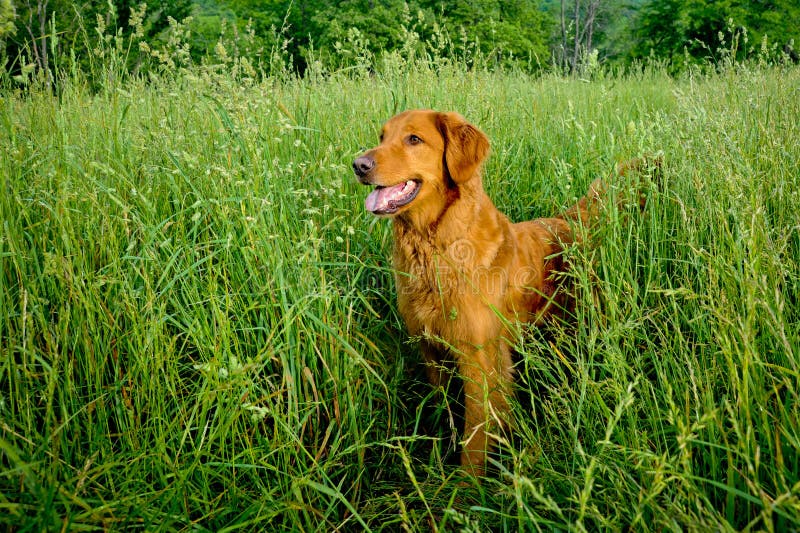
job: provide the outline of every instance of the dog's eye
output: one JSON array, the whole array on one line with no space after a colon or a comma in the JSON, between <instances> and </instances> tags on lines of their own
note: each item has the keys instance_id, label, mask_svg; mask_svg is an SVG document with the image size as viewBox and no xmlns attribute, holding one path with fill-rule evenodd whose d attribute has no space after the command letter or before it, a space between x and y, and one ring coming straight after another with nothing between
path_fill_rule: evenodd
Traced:
<instances>
[{"instance_id":1,"label":"dog's eye","mask_svg":"<svg viewBox=\"0 0 800 533\"><path fill-rule=\"evenodd\" d=\"M406 139L408 144L413 145L421 144L423 142L421 138L413 134L411 134Z\"/></svg>"}]
</instances>

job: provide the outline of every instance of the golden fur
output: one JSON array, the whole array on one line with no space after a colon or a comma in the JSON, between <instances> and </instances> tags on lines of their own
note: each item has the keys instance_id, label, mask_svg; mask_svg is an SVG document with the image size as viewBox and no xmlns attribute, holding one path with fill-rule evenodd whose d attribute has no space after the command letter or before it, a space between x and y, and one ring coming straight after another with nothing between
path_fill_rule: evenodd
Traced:
<instances>
[{"instance_id":1,"label":"golden fur","mask_svg":"<svg viewBox=\"0 0 800 533\"><path fill-rule=\"evenodd\" d=\"M394 257L399 310L410 334L419 338L429 380L435 385L444 384L453 365L463 380L465 399L465 425L461 464L478 476L485 472L486 451L491 447L490 436L508 417L512 378L511 348L518 336L517 323L539 323L546 315L569 305L564 291L560 291L555 273L565 269L559 252L576 238L573 229L576 221L589 222L604 186L600 179L593 183L588 194L562 215L514 224L493 205L482 186L481 166L490 151L488 137L457 114L414 109L394 116L383 126L380 144L357 158L353 165L360 182L377 187L365 202L368 210L393 219Z\"/></svg>"}]
</instances>

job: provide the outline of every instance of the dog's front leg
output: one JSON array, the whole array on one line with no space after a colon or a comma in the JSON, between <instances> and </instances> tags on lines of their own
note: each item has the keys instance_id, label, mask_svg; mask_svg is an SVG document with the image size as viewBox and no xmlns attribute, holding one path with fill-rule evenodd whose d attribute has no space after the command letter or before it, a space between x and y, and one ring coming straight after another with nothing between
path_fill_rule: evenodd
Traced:
<instances>
[{"instance_id":1,"label":"dog's front leg","mask_svg":"<svg viewBox=\"0 0 800 533\"><path fill-rule=\"evenodd\" d=\"M465 419L461 460L462 467L476 476L481 476L485 474L487 452L493 447L489 437L508 422L509 406L508 396L511 392L511 358L509 346L504 341L497 341L494 346L480 346L473 350L464 351L459 355L458 364L459 373L463 380L465 408Z\"/></svg>"},{"instance_id":2,"label":"dog's front leg","mask_svg":"<svg viewBox=\"0 0 800 533\"><path fill-rule=\"evenodd\" d=\"M431 385L435 388L446 388L453 371L452 364L448 365L448 362L444 359L443 350L441 347L426 339L420 340L420 349L424 361L426 374Z\"/></svg>"}]
</instances>

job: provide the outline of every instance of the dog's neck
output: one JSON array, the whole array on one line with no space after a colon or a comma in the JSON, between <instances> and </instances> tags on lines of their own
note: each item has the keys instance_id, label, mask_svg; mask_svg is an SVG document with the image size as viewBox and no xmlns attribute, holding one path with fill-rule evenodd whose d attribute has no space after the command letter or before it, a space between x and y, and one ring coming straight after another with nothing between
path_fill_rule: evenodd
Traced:
<instances>
[{"instance_id":1,"label":"dog's neck","mask_svg":"<svg viewBox=\"0 0 800 533\"><path fill-rule=\"evenodd\" d=\"M479 175L465 183L448 188L442 198L438 209L432 211L433 215L425 217L413 212L397 217L393 222L395 234L395 243L400 242L401 236L411 233L420 244L429 245L437 249L442 250L457 240L464 238L479 221L480 208L486 195L483 189Z\"/></svg>"}]
</instances>

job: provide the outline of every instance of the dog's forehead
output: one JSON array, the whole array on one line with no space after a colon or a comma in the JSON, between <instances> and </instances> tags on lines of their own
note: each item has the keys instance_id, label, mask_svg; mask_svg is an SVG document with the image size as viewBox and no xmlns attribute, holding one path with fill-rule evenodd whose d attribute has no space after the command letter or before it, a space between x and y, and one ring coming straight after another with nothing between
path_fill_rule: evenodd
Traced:
<instances>
[{"instance_id":1,"label":"dog's forehead","mask_svg":"<svg viewBox=\"0 0 800 533\"><path fill-rule=\"evenodd\" d=\"M427 131L437 131L436 124L436 112L425 110L411 110L400 113L394 116L385 123L382 129L382 135L416 133L423 133Z\"/></svg>"}]
</instances>

